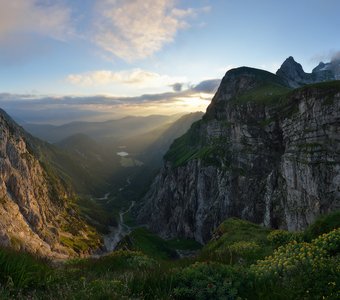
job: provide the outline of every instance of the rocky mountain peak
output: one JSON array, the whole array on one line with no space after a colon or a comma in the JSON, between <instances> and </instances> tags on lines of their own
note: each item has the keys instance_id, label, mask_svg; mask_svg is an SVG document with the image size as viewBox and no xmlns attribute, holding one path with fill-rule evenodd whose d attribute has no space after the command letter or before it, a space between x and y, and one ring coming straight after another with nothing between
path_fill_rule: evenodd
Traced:
<instances>
[{"instance_id":1,"label":"rocky mountain peak","mask_svg":"<svg viewBox=\"0 0 340 300\"><path fill-rule=\"evenodd\" d=\"M297 63L291 55L284 62L276 73L279 77L283 79L287 85L293 88L301 87L303 85L315 83L327 81L338 80L340 79L340 61L335 59L328 63L320 62L317 67L313 68L312 73L305 73L301 65L302 64Z\"/></svg>"},{"instance_id":2,"label":"rocky mountain peak","mask_svg":"<svg viewBox=\"0 0 340 300\"><path fill-rule=\"evenodd\" d=\"M273 74L269 72L263 70L247 67L240 67L228 71L223 78L217 93L212 101L225 101L230 99L243 93L255 88L256 87L268 83L275 83L282 84L282 80Z\"/></svg>"},{"instance_id":3,"label":"rocky mountain peak","mask_svg":"<svg viewBox=\"0 0 340 300\"><path fill-rule=\"evenodd\" d=\"M271 86L275 91L278 88L287 88L287 83L278 76L270 72L254 68L246 67L241 67L239 68L232 69L227 72L222 80L217 92L213 98L207 110L206 117L215 117L220 113L224 106L231 102L238 102L240 98L249 97L251 93L256 94L256 91L266 88L265 93L272 94Z\"/></svg>"},{"instance_id":4,"label":"rocky mountain peak","mask_svg":"<svg viewBox=\"0 0 340 300\"><path fill-rule=\"evenodd\" d=\"M289 56L283 63L279 69L276 73L276 74L284 80L291 87L295 88L305 84L311 83L312 81L311 75L307 73L305 73L303 69L301 64L297 63L292 56Z\"/></svg>"},{"instance_id":5,"label":"rocky mountain peak","mask_svg":"<svg viewBox=\"0 0 340 300\"><path fill-rule=\"evenodd\" d=\"M328 66L323 62L320 62L312 71L312 73L314 73L318 72L322 70L326 67Z\"/></svg>"},{"instance_id":6,"label":"rocky mountain peak","mask_svg":"<svg viewBox=\"0 0 340 300\"><path fill-rule=\"evenodd\" d=\"M339 59L335 59L328 63L326 63L320 62L319 65L312 70L312 73L317 81L336 80L340 80L340 61Z\"/></svg>"}]
</instances>

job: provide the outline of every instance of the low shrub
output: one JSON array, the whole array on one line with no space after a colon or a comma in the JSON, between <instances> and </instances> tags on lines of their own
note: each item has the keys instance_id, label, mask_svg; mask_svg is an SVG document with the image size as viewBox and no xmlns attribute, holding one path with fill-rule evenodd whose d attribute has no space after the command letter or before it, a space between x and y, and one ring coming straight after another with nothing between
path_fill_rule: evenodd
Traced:
<instances>
[{"instance_id":1,"label":"low shrub","mask_svg":"<svg viewBox=\"0 0 340 300\"><path fill-rule=\"evenodd\" d=\"M225 245L216 250L216 256L218 257L218 261L227 263L232 264L237 263L241 264L252 263L256 261L262 253L262 249L256 242L250 241L251 242L245 241L239 241L229 245Z\"/></svg>"},{"instance_id":2,"label":"low shrub","mask_svg":"<svg viewBox=\"0 0 340 300\"><path fill-rule=\"evenodd\" d=\"M283 230L274 230L268 234L267 238L270 243L276 248L287 244L290 242L295 241L299 242L303 241L303 233L301 232L291 232Z\"/></svg>"},{"instance_id":3,"label":"low shrub","mask_svg":"<svg viewBox=\"0 0 340 300\"><path fill-rule=\"evenodd\" d=\"M340 296L340 261L339 257L340 249L340 229L336 229L328 233L321 235L310 243L293 241L281 247L274 251L273 255L262 260L251 266L250 270L254 274L257 281L257 288L263 286L270 287L271 291L271 295L276 289L283 299L338 299Z\"/></svg>"},{"instance_id":4,"label":"low shrub","mask_svg":"<svg viewBox=\"0 0 340 300\"><path fill-rule=\"evenodd\" d=\"M305 240L310 241L315 238L325 233L327 233L335 229L340 228L340 211L336 211L329 214L321 216L312 224L305 230Z\"/></svg>"},{"instance_id":5,"label":"low shrub","mask_svg":"<svg viewBox=\"0 0 340 300\"><path fill-rule=\"evenodd\" d=\"M237 269L231 266L216 263L196 262L195 264L183 269L177 274L174 285L173 293L174 299L228 299L230 300L238 298L239 291L244 283L245 276L244 273L245 271L241 269Z\"/></svg>"}]
</instances>

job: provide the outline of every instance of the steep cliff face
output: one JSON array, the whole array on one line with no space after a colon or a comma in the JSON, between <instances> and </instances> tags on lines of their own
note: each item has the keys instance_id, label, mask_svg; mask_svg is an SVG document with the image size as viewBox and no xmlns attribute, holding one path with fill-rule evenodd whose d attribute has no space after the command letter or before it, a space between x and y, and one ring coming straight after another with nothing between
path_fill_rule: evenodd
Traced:
<instances>
[{"instance_id":1,"label":"steep cliff face","mask_svg":"<svg viewBox=\"0 0 340 300\"><path fill-rule=\"evenodd\" d=\"M85 254L88 249L81 249L73 246L79 245L80 241L94 245L99 242L96 236L85 223L80 220L69 199L72 197L56 174L49 166L42 166L38 159L38 151L42 150L44 144L23 131L4 111L0 110L0 245L25 250L47 256L60 258L74 255Z\"/></svg>"},{"instance_id":2,"label":"steep cliff face","mask_svg":"<svg viewBox=\"0 0 340 300\"><path fill-rule=\"evenodd\" d=\"M229 71L224 78L203 119L193 125L187 133L173 143L165 157L164 166L154 181L151 188L144 199L144 205L139 215L140 222L149 224L152 229L165 237L180 236L194 238L198 241L205 242L210 238L213 230L224 220L229 217L238 217L268 226L293 230L303 229L320 214L340 208L340 82L328 82L291 90L280 77L264 71L248 68L240 68Z\"/></svg>"}]
</instances>

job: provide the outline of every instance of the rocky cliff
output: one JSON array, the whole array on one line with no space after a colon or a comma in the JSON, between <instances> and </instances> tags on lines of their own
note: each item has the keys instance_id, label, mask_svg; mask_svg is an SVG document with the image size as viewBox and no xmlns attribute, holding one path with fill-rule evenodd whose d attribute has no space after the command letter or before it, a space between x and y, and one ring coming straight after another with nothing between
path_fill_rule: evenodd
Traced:
<instances>
[{"instance_id":1,"label":"rocky cliff","mask_svg":"<svg viewBox=\"0 0 340 300\"><path fill-rule=\"evenodd\" d=\"M45 144L29 135L10 118L4 111L0 109L0 245L28 251L41 255L60 258L88 253L91 246L95 247L99 242L98 237L78 216L72 200L73 194L65 186L51 166L46 163L40 163L39 158L44 150Z\"/></svg>"},{"instance_id":2,"label":"rocky cliff","mask_svg":"<svg viewBox=\"0 0 340 300\"><path fill-rule=\"evenodd\" d=\"M144 199L139 218L139 222L149 224L151 229L168 238L178 236L192 238L203 243L209 239L213 230L224 220L229 217L238 217L271 227L293 230L303 229L319 215L340 208L340 81L326 82L293 89L284 76L278 76L265 71L243 67L227 72L203 119L193 124L188 132L173 143L165 157L164 165Z\"/></svg>"}]
</instances>

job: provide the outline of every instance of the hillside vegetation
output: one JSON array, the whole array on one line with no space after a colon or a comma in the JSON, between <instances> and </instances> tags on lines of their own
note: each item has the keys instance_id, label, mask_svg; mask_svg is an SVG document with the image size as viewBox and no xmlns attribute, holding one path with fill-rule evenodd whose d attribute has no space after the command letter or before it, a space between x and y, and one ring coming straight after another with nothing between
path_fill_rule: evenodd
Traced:
<instances>
[{"instance_id":1,"label":"hillside vegetation","mask_svg":"<svg viewBox=\"0 0 340 300\"><path fill-rule=\"evenodd\" d=\"M340 211L321 217L305 231L293 233L281 230L272 230L241 220L233 218L227 220L218 227L211 241L200 250L198 245L190 241L182 240L165 241L151 234L145 229L139 229L121 243L120 247L128 250L119 250L98 258L80 259L57 263L53 263L7 249L0 249L0 299L7 299L340 299ZM180 259L176 258L176 249L196 251L196 255Z\"/></svg>"}]
</instances>

